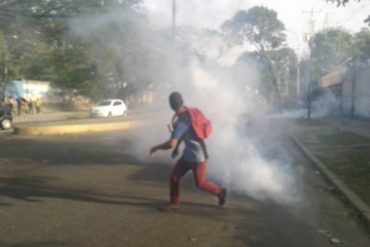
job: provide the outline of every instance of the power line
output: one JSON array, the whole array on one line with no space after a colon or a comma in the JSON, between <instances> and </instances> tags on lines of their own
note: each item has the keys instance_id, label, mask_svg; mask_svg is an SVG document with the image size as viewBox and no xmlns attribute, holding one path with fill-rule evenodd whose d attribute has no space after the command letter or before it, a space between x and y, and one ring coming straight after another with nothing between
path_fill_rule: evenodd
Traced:
<instances>
[{"instance_id":1,"label":"power line","mask_svg":"<svg viewBox=\"0 0 370 247\"><path fill-rule=\"evenodd\" d=\"M359 8L361 8L360 10L356 10L350 17L341 22L337 22L336 26L340 26L346 23L356 16L361 13L365 10L367 10L366 8L366 4L364 4Z\"/></svg>"}]
</instances>

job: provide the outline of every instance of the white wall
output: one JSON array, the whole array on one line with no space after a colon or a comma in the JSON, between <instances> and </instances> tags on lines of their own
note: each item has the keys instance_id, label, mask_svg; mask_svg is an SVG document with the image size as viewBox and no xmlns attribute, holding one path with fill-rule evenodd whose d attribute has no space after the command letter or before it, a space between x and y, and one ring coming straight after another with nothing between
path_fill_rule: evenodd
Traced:
<instances>
[{"instance_id":1,"label":"white wall","mask_svg":"<svg viewBox=\"0 0 370 247\"><path fill-rule=\"evenodd\" d=\"M355 108L355 117L361 117L370 118L370 66L366 66L359 69L356 75L355 86L355 102L354 100ZM352 98L353 78L350 71L344 78L342 86L342 109L345 114L350 114L352 106Z\"/></svg>"}]
</instances>

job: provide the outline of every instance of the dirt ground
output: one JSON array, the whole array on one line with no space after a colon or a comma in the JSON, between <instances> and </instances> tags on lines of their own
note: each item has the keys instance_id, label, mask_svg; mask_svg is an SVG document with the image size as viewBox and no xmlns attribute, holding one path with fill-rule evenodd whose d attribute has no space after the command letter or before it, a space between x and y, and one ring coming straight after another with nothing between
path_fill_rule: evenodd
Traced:
<instances>
[{"instance_id":1,"label":"dirt ground","mask_svg":"<svg viewBox=\"0 0 370 247\"><path fill-rule=\"evenodd\" d=\"M159 212L157 207L168 200L168 176L172 165L167 162L148 161L145 154L138 158L132 151L132 139L141 133L128 132L83 135L38 137L0 136L0 246L140 246L163 247L168 246L231 247L261 246L266 247L309 246L329 246L333 245L365 247L370 246L370 238L364 227L353 212L339 197L287 137L273 136L277 146L283 149L292 158L295 174L302 187L303 200L299 205L283 206L271 201L259 201L230 191L226 207L221 209L216 206L217 202L214 197L196 189L190 176L185 177L182 183L182 207L178 210L170 212ZM330 243L335 239L339 240L340 244Z\"/></svg>"}]
</instances>

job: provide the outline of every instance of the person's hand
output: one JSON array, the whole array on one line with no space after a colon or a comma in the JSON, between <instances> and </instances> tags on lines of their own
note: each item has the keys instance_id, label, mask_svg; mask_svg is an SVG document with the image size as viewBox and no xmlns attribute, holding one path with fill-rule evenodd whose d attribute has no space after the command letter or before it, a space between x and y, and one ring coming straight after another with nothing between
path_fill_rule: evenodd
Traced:
<instances>
[{"instance_id":1,"label":"person's hand","mask_svg":"<svg viewBox=\"0 0 370 247\"><path fill-rule=\"evenodd\" d=\"M150 151L150 155L151 157L155 155L153 154L158 150L156 146L155 146L151 148Z\"/></svg>"},{"instance_id":2,"label":"person's hand","mask_svg":"<svg viewBox=\"0 0 370 247\"><path fill-rule=\"evenodd\" d=\"M178 154L178 148L175 148L172 153L171 156L172 158L176 158Z\"/></svg>"}]
</instances>

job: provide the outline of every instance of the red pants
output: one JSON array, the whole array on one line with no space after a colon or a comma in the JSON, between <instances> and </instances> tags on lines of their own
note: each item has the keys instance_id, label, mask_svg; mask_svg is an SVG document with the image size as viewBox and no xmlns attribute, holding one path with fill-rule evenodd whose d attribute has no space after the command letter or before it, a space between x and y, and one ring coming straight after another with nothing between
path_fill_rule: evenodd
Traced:
<instances>
[{"instance_id":1,"label":"red pants","mask_svg":"<svg viewBox=\"0 0 370 247\"><path fill-rule=\"evenodd\" d=\"M217 196L222 192L221 188L215 184L206 180L205 176L207 163L206 161L197 163L190 163L182 159L180 159L176 164L176 165L172 171L170 178L170 203L178 206L180 204L179 191L179 183L181 178L191 169L193 173L196 185L198 188L213 194Z\"/></svg>"}]
</instances>

